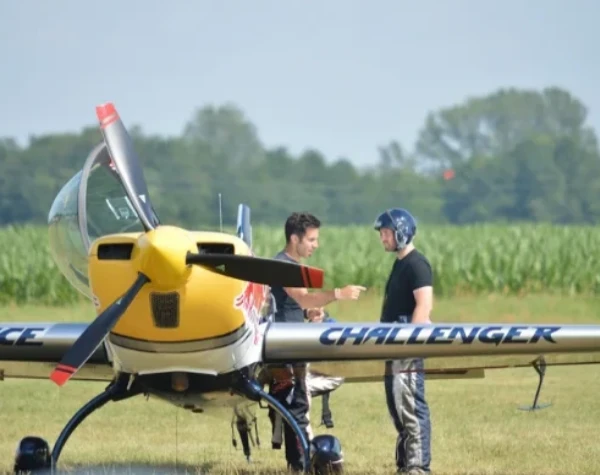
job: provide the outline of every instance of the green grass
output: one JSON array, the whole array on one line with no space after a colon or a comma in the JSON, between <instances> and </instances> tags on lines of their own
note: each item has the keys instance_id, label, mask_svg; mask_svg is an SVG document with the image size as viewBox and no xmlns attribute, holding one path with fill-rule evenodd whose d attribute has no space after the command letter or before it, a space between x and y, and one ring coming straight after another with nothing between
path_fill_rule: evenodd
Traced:
<instances>
[{"instance_id":1,"label":"green grass","mask_svg":"<svg viewBox=\"0 0 600 475\"><path fill-rule=\"evenodd\" d=\"M513 226L485 225L460 227L423 225L420 229L416 243L431 261L435 275L436 295L483 295L491 293L517 295L536 293L559 293L563 295L600 295L600 227L569 227L546 225L518 225ZM27 226L23 228L0 228L0 304L17 303L56 305L72 304L81 298L60 273L49 253L47 228ZM380 289L384 284L394 256L383 252L376 232L367 225L359 227L322 227L320 248L309 263L325 270L327 287L357 284ZM254 226L255 252L260 256L272 257L283 245L282 228Z\"/></svg>"},{"instance_id":2,"label":"green grass","mask_svg":"<svg viewBox=\"0 0 600 475\"><path fill-rule=\"evenodd\" d=\"M600 473L600 447L594 442L600 419L600 367L549 368L540 402L552 402L551 407L539 412L521 412L518 406L531 404L538 379L532 369L490 371L483 380L430 381L425 385L432 413L434 473L438 475L479 474L544 475L569 473L586 474ZM253 449L255 464L247 466L240 450L231 446L230 411L201 414L191 414L159 401L138 398L109 404L86 420L73 435L62 454L61 467L102 467L97 473L127 473L126 467L144 465L148 471L135 473L173 473L176 465L194 474L200 468L211 473L272 473L285 467L284 452L270 449L270 428L265 410L259 413L259 430L262 447ZM25 435L41 435L52 443L65 423L80 406L103 389L104 384L73 382L60 389L49 381L11 381L0 382L0 471L9 471L17 442ZM394 431L386 409L383 388L380 383L344 384L332 397L331 403L336 425L332 432L341 439L345 453L347 473L393 473ZM433 317L435 321L573 322L599 322L600 308L595 298L532 295L527 297L463 297L437 299ZM0 320L85 320L93 315L92 305L55 309L33 306L0 309ZM331 306L331 312L340 320L376 320L380 299L373 294L357 302L340 302ZM314 401L311 420L319 421L320 398Z\"/></svg>"}]
</instances>

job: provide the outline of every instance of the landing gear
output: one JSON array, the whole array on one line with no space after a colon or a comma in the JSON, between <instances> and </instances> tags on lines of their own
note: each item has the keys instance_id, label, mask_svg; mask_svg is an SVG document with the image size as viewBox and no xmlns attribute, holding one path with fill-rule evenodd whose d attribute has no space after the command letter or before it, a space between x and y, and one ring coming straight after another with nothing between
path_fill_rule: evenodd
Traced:
<instances>
[{"instance_id":1,"label":"landing gear","mask_svg":"<svg viewBox=\"0 0 600 475\"><path fill-rule=\"evenodd\" d=\"M262 389L261 385L257 382L247 377L243 374L241 374L235 386L236 390L249 399L259 403L264 400L292 429L300 444L302 451L303 467L302 469L304 473L314 472L317 475L323 475L333 473L343 473L343 456L340 442L335 436L326 434L315 436L310 444L300 427L293 417L289 410L282 405L277 399Z\"/></svg>"},{"instance_id":2,"label":"landing gear","mask_svg":"<svg viewBox=\"0 0 600 475\"><path fill-rule=\"evenodd\" d=\"M310 450L308 441L305 435L302 431L290 412L278 401L274 397L263 390L259 383L251 380L240 374L236 389L242 394L248 398L259 403L264 400L269 406L281 416L283 420L289 424L300 443L303 460L303 471L307 474L310 470Z\"/></svg>"},{"instance_id":3,"label":"landing gear","mask_svg":"<svg viewBox=\"0 0 600 475\"><path fill-rule=\"evenodd\" d=\"M539 377L539 380L536 392L534 398L532 406L523 406L519 407L520 410L529 411L533 411L543 409L552 405L550 404L552 403L538 404L538 400L545 374L546 368L546 363L543 355L533 361L532 365Z\"/></svg>"},{"instance_id":4,"label":"landing gear","mask_svg":"<svg viewBox=\"0 0 600 475\"><path fill-rule=\"evenodd\" d=\"M129 386L129 375L122 374L107 387L104 392L96 396L87 403L71 418L57 438L51 454L48 443L43 439L35 437L27 437L21 440L16 455L14 469L15 473L26 472L41 470L55 469L60 455L65 444L70 436L83 420L96 410L100 408L110 401L118 401L126 399L141 393L141 389L135 384Z\"/></svg>"},{"instance_id":5,"label":"landing gear","mask_svg":"<svg viewBox=\"0 0 600 475\"><path fill-rule=\"evenodd\" d=\"M20 441L15 458L14 469L15 473L24 472L29 472L33 470L44 469L49 469L51 465L51 456L49 444L44 439L37 437L25 437Z\"/></svg>"}]
</instances>

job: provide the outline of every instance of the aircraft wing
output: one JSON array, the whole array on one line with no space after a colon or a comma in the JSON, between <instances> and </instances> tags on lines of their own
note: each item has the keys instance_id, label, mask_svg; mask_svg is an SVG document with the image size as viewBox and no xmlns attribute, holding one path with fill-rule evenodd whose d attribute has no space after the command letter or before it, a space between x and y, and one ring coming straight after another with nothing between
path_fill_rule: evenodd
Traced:
<instances>
[{"instance_id":1,"label":"aircraft wing","mask_svg":"<svg viewBox=\"0 0 600 475\"><path fill-rule=\"evenodd\" d=\"M47 379L63 356L87 327L88 323L76 323L0 322L0 380L8 378L41 379ZM74 379L93 381L110 381L113 375L109 357L103 343L96 350L83 368L75 375Z\"/></svg>"},{"instance_id":2,"label":"aircraft wing","mask_svg":"<svg viewBox=\"0 0 600 475\"><path fill-rule=\"evenodd\" d=\"M299 362L310 362L312 371L327 375L344 377L347 382L380 381L385 371L385 360L419 357L425 358L425 376L430 379L483 377L485 369L529 367L542 356L546 365L600 364L600 325L569 325L551 324L545 325L480 323L432 324L426 325L363 323L277 323L271 322L265 332L263 359L266 364L277 364Z\"/></svg>"}]
</instances>

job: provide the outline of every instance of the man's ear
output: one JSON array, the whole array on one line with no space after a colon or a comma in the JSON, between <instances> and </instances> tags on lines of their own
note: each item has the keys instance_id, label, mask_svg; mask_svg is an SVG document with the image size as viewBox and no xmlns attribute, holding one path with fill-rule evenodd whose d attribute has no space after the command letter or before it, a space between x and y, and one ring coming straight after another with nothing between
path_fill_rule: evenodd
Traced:
<instances>
[{"instance_id":1,"label":"man's ear","mask_svg":"<svg viewBox=\"0 0 600 475\"><path fill-rule=\"evenodd\" d=\"M293 234L290 237L290 243L296 245L299 243L299 239L297 235Z\"/></svg>"}]
</instances>

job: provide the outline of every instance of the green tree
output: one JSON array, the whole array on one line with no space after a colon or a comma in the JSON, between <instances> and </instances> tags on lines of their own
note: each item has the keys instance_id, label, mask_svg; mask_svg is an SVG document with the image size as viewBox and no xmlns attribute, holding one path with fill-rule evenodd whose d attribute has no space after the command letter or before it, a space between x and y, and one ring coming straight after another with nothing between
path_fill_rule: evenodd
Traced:
<instances>
[{"instance_id":1,"label":"green tree","mask_svg":"<svg viewBox=\"0 0 600 475\"><path fill-rule=\"evenodd\" d=\"M455 167L475 156L502 156L508 154L520 143L533 136L547 135L554 137L570 137L578 140L591 150L595 150L597 141L593 130L584 124L587 118L587 108L576 98L566 91L556 87L550 87L540 92L513 88L501 89L487 96L469 98L462 104L444 108L428 114L416 144L417 155L423 160L430 161L441 167Z\"/></svg>"},{"instance_id":2,"label":"green tree","mask_svg":"<svg viewBox=\"0 0 600 475\"><path fill-rule=\"evenodd\" d=\"M237 106L229 104L216 107L209 105L197 110L192 118L186 125L183 132L183 139L188 142L201 142L207 145L211 155L220 159L221 167L232 167L254 165L264 160L264 151L255 126L247 119L242 111Z\"/></svg>"}]
</instances>

